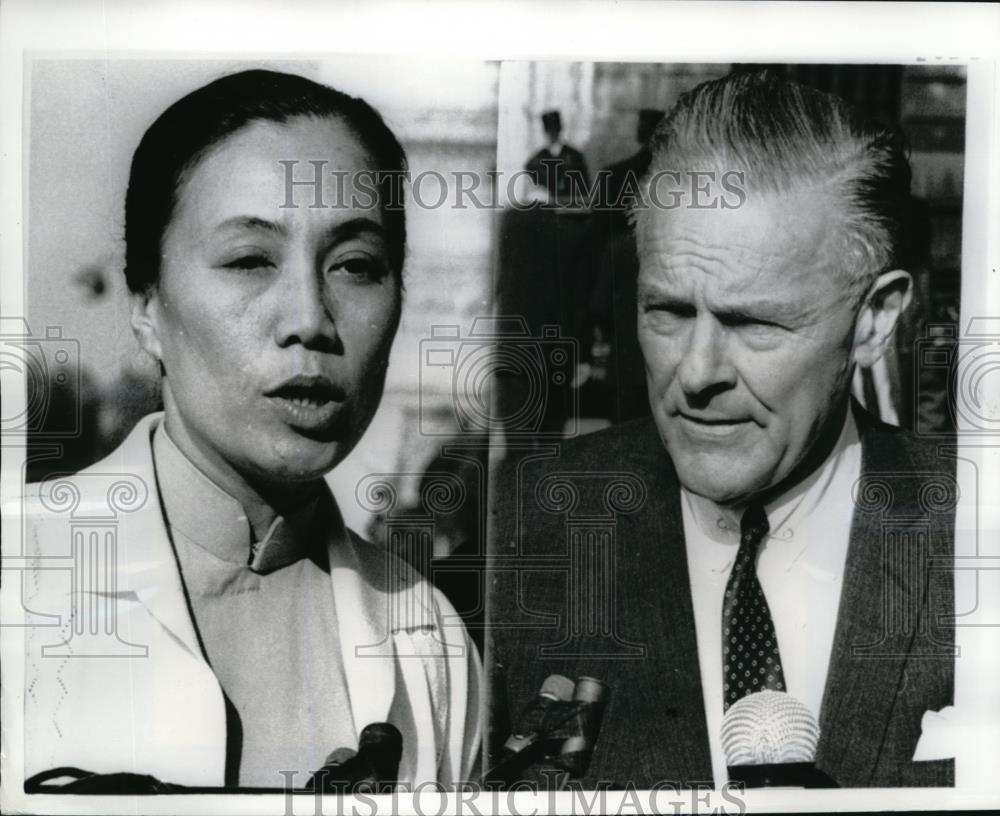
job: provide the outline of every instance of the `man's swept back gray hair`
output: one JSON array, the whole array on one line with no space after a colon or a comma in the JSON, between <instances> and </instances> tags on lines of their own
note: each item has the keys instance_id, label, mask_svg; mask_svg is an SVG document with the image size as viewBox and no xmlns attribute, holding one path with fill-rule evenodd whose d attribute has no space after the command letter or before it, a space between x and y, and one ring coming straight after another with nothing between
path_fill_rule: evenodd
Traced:
<instances>
[{"instance_id":1,"label":"man's swept back gray hair","mask_svg":"<svg viewBox=\"0 0 1000 816\"><path fill-rule=\"evenodd\" d=\"M743 171L748 197L757 192L778 193L815 187L832 191L842 203L831 216L831 229L840 228L851 291L862 297L878 274L892 268L901 245L903 225L909 202L910 170L900 132L863 122L854 109L838 97L762 72L743 72L704 83L682 96L654 133L651 144L653 158L634 217L640 248L656 208L650 205L649 185L661 171Z\"/></svg>"}]
</instances>

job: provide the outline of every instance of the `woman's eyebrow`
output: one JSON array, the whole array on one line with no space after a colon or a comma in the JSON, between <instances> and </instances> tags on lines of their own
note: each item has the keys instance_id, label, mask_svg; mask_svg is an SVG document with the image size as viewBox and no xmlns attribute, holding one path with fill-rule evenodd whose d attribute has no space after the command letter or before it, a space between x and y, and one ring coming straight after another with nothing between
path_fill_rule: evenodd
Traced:
<instances>
[{"instance_id":1,"label":"woman's eyebrow","mask_svg":"<svg viewBox=\"0 0 1000 816\"><path fill-rule=\"evenodd\" d=\"M324 233L324 238L331 243L340 242L360 237L367 234L383 240L387 240L387 232L384 226L376 220L365 217L357 217L330 226ZM225 220L216 225L216 231L252 230L269 232L284 237L288 235L288 229L282 222L270 220L256 216L236 216Z\"/></svg>"},{"instance_id":2,"label":"woman's eyebrow","mask_svg":"<svg viewBox=\"0 0 1000 816\"><path fill-rule=\"evenodd\" d=\"M283 236L287 234L287 229L282 223L254 216L236 216L225 220L219 223L216 227L216 231L235 230L259 230L270 232Z\"/></svg>"},{"instance_id":3,"label":"woman's eyebrow","mask_svg":"<svg viewBox=\"0 0 1000 816\"><path fill-rule=\"evenodd\" d=\"M325 232L325 238L332 243L345 241L367 235L386 241L387 237L387 231L381 223L373 219L365 217L356 217L343 222L331 225Z\"/></svg>"}]
</instances>

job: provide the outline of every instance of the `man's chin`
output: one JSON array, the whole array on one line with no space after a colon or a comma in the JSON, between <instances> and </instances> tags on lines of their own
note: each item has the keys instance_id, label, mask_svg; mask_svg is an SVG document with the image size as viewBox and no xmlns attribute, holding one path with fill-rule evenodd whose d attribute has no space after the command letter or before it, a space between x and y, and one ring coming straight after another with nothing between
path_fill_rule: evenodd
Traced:
<instances>
[{"instance_id":1,"label":"man's chin","mask_svg":"<svg viewBox=\"0 0 1000 816\"><path fill-rule=\"evenodd\" d=\"M765 488L766 484L762 481L749 478L733 478L739 475L732 472L732 468L706 469L695 465L690 467L678 466L677 471L680 482L688 491L722 506L733 506L743 504L751 497Z\"/></svg>"},{"instance_id":2,"label":"man's chin","mask_svg":"<svg viewBox=\"0 0 1000 816\"><path fill-rule=\"evenodd\" d=\"M750 494L748 494L744 491L726 491L695 489L685 486L690 492L708 500L721 507L737 507L746 504Z\"/></svg>"}]
</instances>

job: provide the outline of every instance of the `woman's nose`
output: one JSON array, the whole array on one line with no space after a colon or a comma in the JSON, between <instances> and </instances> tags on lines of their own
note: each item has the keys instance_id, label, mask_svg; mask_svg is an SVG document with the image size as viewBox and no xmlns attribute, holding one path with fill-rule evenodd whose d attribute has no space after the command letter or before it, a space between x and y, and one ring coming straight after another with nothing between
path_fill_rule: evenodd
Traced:
<instances>
[{"instance_id":1,"label":"woman's nose","mask_svg":"<svg viewBox=\"0 0 1000 816\"><path fill-rule=\"evenodd\" d=\"M689 396L710 395L734 386L736 378L735 369L728 355L726 332L711 315L699 315L695 320L685 340L681 358L677 370L677 378L684 392Z\"/></svg>"},{"instance_id":2,"label":"woman's nose","mask_svg":"<svg viewBox=\"0 0 1000 816\"><path fill-rule=\"evenodd\" d=\"M336 351L339 344L332 297L328 291L321 271L312 262L302 261L289 264L283 269L283 286L279 287L278 318L276 325L276 340L280 348L300 344L312 350L327 351Z\"/></svg>"}]
</instances>

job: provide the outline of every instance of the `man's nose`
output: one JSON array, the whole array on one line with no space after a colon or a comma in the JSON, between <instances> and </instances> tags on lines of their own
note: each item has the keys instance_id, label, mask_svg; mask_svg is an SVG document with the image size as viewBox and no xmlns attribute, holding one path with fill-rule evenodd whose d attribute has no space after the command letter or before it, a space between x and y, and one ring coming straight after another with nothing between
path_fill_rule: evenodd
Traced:
<instances>
[{"instance_id":1,"label":"man's nose","mask_svg":"<svg viewBox=\"0 0 1000 816\"><path fill-rule=\"evenodd\" d=\"M734 386L736 378L735 369L729 357L726 332L722 326L711 316L703 314L694 319L693 324L686 338L677 372L677 378L684 392L689 396L705 395L710 396L719 391L723 391Z\"/></svg>"},{"instance_id":2,"label":"man's nose","mask_svg":"<svg viewBox=\"0 0 1000 816\"><path fill-rule=\"evenodd\" d=\"M321 270L311 259L301 258L287 262L282 272L282 284L276 293L278 316L275 339L280 347L300 344L312 350L325 351L336 351L340 343L335 318L335 304Z\"/></svg>"}]
</instances>

